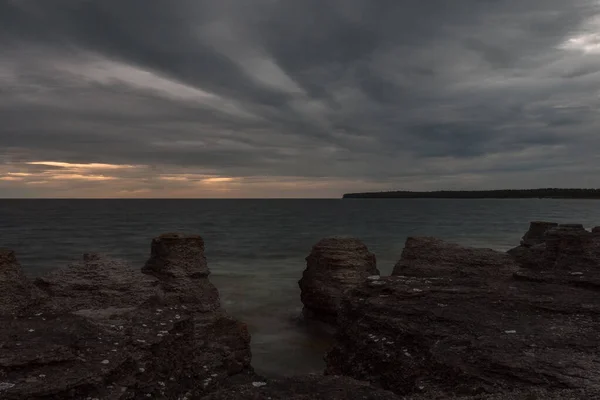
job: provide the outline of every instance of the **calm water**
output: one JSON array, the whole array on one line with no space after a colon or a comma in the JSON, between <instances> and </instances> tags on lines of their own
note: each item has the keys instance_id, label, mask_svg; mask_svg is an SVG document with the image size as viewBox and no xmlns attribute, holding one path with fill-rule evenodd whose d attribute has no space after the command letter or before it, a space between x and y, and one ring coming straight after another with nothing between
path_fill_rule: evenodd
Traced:
<instances>
[{"instance_id":1,"label":"calm water","mask_svg":"<svg viewBox=\"0 0 600 400\"><path fill-rule=\"evenodd\" d=\"M305 266L304 258L317 240L329 235L351 235L361 238L376 255L381 274L389 274L400 256L406 237L410 235L432 235L463 244L505 250L518 244L531 219L582 223L587 227L600 225L600 202L589 200L477 200L405 199L399 200L356 199L352 200L12 200L0 200L0 246L15 249L28 275L37 275L67 264L85 252L100 252L128 260L137 268L142 266L149 254L151 239L161 233L176 231L201 234L205 238L207 258L213 273L211 278L220 290L223 303L231 314L248 323L253 335L254 366L261 372L273 374L290 374L322 371L322 356L328 345L328 338L314 327L303 325L298 318L301 308L297 283Z\"/></svg>"}]
</instances>

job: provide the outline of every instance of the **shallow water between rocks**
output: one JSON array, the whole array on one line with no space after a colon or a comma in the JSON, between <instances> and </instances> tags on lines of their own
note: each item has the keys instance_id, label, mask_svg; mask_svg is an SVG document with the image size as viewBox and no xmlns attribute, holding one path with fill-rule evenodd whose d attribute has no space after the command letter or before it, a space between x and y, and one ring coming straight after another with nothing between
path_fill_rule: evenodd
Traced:
<instances>
[{"instance_id":1,"label":"shallow water between rocks","mask_svg":"<svg viewBox=\"0 0 600 400\"><path fill-rule=\"evenodd\" d=\"M328 200L0 200L0 247L13 248L28 275L35 276L68 264L86 252L99 252L129 261L134 268L141 268L149 255L151 239L161 233L177 231L200 234L205 239L208 262L212 272L211 279L219 289L223 306L235 317L247 323L252 333L253 364L259 372L270 375L287 375L323 371L323 356L331 341L331 336L322 325L305 323L300 317L302 307L297 283L305 266L305 259L313 244L323 237L334 235L356 236L364 241L377 258L378 267L383 274L389 274L402 251L406 237L412 235L429 235L466 245L506 250L517 245L531 220L583 223L585 227L600 225L600 202L593 200L559 200L539 199L507 200L481 199L332 199Z\"/></svg>"}]
</instances>

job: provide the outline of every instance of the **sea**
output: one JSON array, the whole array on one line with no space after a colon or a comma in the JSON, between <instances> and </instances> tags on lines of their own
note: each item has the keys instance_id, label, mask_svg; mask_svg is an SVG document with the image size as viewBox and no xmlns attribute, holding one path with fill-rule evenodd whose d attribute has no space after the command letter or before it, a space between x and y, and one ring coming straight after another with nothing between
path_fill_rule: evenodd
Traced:
<instances>
[{"instance_id":1,"label":"sea","mask_svg":"<svg viewBox=\"0 0 600 400\"><path fill-rule=\"evenodd\" d=\"M253 366L259 373L275 376L322 372L324 366L323 355L331 344L331 331L323 326L303 321L298 282L306 265L305 258L318 240L332 235L353 236L361 239L377 257L377 263L382 275L390 274L402 251L407 236L434 236L464 245L506 250L515 247L533 219L565 223L582 223L589 228L600 224L600 202L594 200L522 199L371 199L279 200L32 200L0 200L0 246L14 249L27 275L34 277L76 261L86 252L98 252L128 261L133 268L140 269L149 257L151 239L166 231L199 234L205 239L206 255L212 273L210 279L219 289L223 305L231 315L247 323L252 335Z\"/></svg>"}]
</instances>

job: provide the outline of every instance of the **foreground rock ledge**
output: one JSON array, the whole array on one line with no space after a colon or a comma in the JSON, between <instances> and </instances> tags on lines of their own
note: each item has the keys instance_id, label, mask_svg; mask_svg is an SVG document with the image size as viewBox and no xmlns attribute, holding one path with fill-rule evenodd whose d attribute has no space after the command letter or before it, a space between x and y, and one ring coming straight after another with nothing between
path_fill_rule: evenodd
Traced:
<instances>
[{"instance_id":1,"label":"foreground rock ledge","mask_svg":"<svg viewBox=\"0 0 600 400\"><path fill-rule=\"evenodd\" d=\"M523 275L543 276L546 271L516 270L510 262L506 268L499 264L478 274L475 265L467 269L471 273L459 274L444 261L437 276L432 276L431 253L423 250L423 263L415 263L415 253L410 254L412 261L404 260L405 274L362 284L343 300L339 311L337 342L326 358L328 374L340 374L363 380L409 398L446 398L475 396L494 399L600 398L600 300L594 287L573 285L571 271L578 269L589 271L595 243L589 243L582 265L553 263L547 270L552 279L524 279ZM458 254L454 245L442 246L437 242L426 239L420 242L422 250L428 242L441 260L450 260ZM552 250L553 260L560 259L580 243L567 233L566 245ZM472 265L465 258L464 265Z\"/></svg>"},{"instance_id":2,"label":"foreground rock ledge","mask_svg":"<svg viewBox=\"0 0 600 400\"><path fill-rule=\"evenodd\" d=\"M124 263L93 254L85 255L81 263L54 272L35 281L35 285L26 282L12 254L3 257L0 271L10 271L2 276L2 285L19 289L13 305L8 297L3 296L0 311L0 398L5 399L162 399L197 398L234 381L249 381L253 375L250 365L250 336L245 325L229 317L220 309L214 288L208 281L201 239L170 235L169 242L158 255L153 254L152 259L165 260L156 276L140 274ZM27 294L30 287L42 294L33 301L27 301Z\"/></svg>"},{"instance_id":3,"label":"foreground rock ledge","mask_svg":"<svg viewBox=\"0 0 600 400\"><path fill-rule=\"evenodd\" d=\"M204 400L256 400L260 399L283 400L399 400L397 396L391 392L371 387L367 383L358 381L345 377L337 377L314 375L297 377L275 380L256 381L249 384L233 387L216 392L204 398Z\"/></svg>"},{"instance_id":4,"label":"foreground rock ledge","mask_svg":"<svg viewBox=\"0 0 600 400\"><path fill-rule=\"evenodd\" d=\"M366 245L356 238L333 237L323 239L313 246L311 253L306 258L307 266L299 283L301 291L301 300L304 305L304 312L306 316L329 322L335 322L338 307L343 296L346 291L355 287L364 281L370 276L379 275L374 254L369 251Z\"/></svg>"}]
</instances>

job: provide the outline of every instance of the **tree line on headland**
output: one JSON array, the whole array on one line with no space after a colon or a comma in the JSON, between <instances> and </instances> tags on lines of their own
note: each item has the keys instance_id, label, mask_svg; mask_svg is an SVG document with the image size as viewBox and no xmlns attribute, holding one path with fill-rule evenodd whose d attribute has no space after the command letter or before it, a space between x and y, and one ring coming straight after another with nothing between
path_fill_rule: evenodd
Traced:
<instances>
[{"instance_id":1,"label":"tree line on headland","mask_svg":"<svg viewBox=\"0 0 600 400\"><path fill-rule=\"evenodd\" d=\"M539 189L514 189L492 190L463 190L455 191L449 190L416 192L418 191L392 191L380 192L350 193L344 194L342 198L446 198L469 199L481 199L485 198L502 199L533 198L551 198L594 199L600 199L600 189L572 189L550 188L541 188Z\"/></svg>"}]
</instances>

